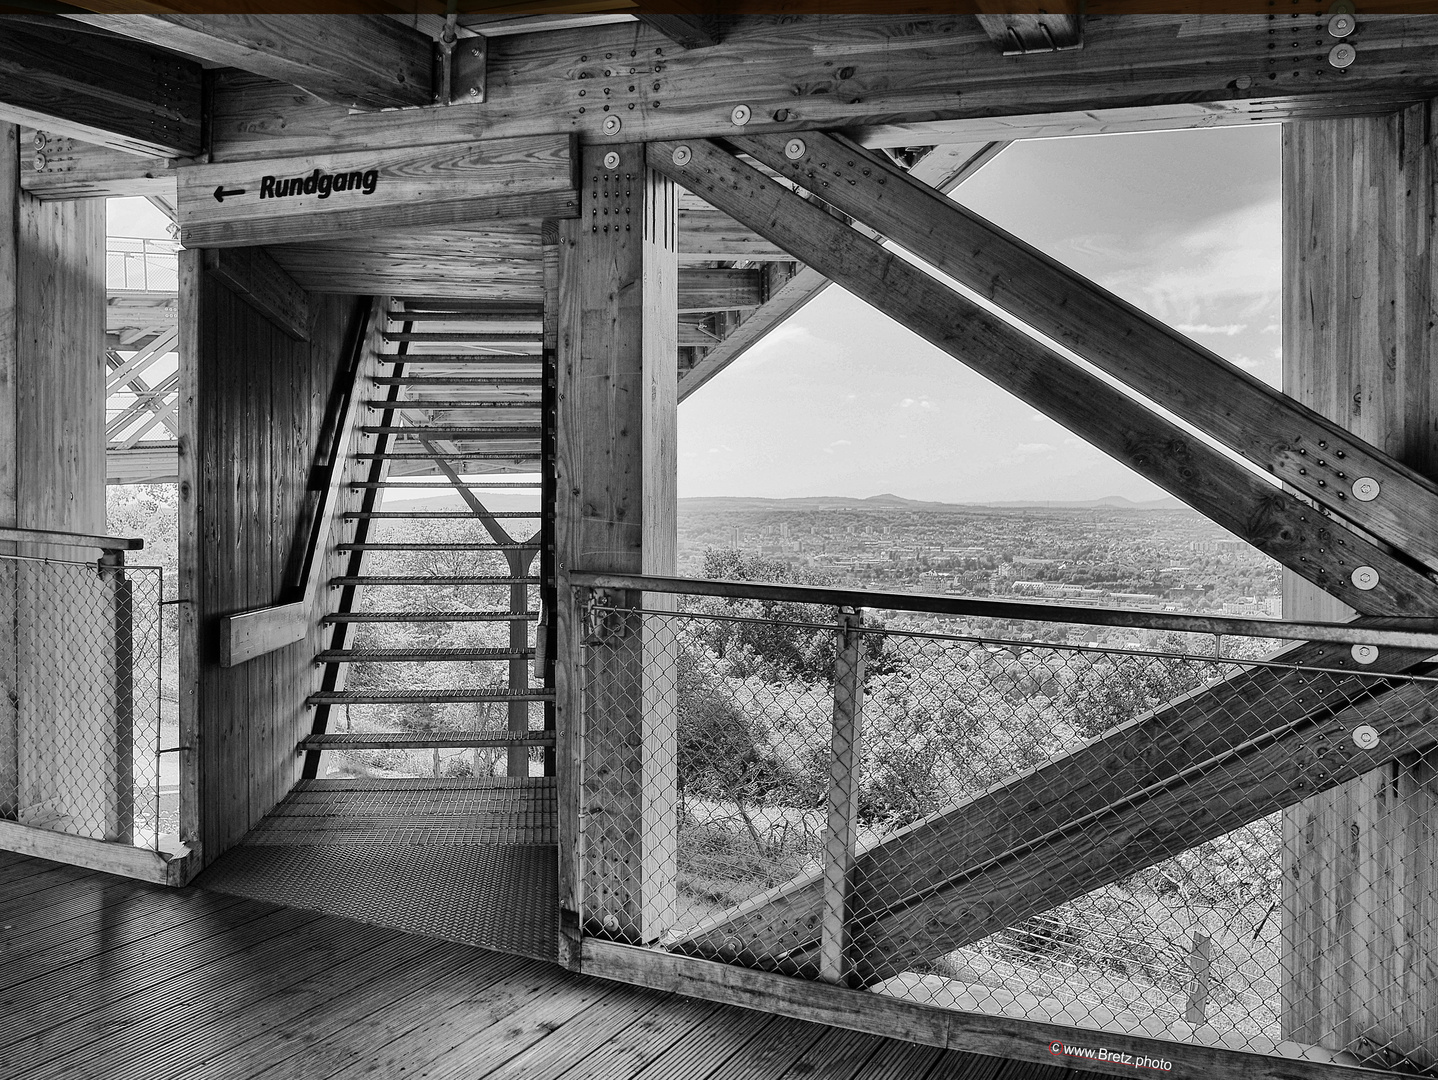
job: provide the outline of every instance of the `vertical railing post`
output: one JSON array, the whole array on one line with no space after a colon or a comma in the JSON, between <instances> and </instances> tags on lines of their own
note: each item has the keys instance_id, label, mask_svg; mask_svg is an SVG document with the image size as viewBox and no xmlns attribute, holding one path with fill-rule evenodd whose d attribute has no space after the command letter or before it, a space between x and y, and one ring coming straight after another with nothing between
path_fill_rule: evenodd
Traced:
<instances>
[{"instance_id":1,"label":"vertical railing post","mask_svg":"<svg viewBox=\"0 0 1438 1080\"><path fill-rule=\"evenodd\" d=\"M113 585L113 626L114 644L113 697L114 703L113 764L114 788L108 833L114 833L106 838L129 844L133 841L135 811L134 740L134 688L133 585L125 573L124 552L118 549L105 552L99 562L101 576Z\"/></svg>"},{"instance_id":2,"label":"vertical railing post","mask_svg":"<svg viewBox=\"0 0 1438 1080\"><path fill-rule=\"evenodd\" d=\"M853 609L841 609L838 629L834 679L834 697L827 807L827 825L824 855L824 903L821 929L820 980L843 986L849 974L846 962L848 915L848 892L856 841L862 705L863 656L862 649L861 614Z\"/></svg>"}]
</instances>

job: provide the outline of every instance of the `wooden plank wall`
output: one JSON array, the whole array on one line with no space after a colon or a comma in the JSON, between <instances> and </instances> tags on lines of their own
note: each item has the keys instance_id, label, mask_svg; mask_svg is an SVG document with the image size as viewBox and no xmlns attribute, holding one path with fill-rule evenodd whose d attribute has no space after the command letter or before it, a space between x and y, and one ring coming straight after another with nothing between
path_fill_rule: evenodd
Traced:
<instances>
[{"instance_id":1,"label":"wooden plank wall","mask_svg":"<svg viewBox=\"0 0 1438 1080\"><path fill-rule=\"evenodd\" d=\"M1430 103L1384 117L1285 124L1283 143L1284 390L1411 467L1438 478L1438 396L1435 391L1438 312L1433 301L1435 225L1433 111ZM1285 815L1283 1037L1363 1054L1374 1044L1392 1043L1422 1068L1438 1064L1438 985L1431 976L1438 958L1438 896L1431 885L1438 873L1438 772L1433 761L1414 758L1374 772L1290 810ZM1291 619L1345 619L1353 611L1289 573L1284 580L1284 615Z\"/></svg>"},{"instance_id":2,"label":"wooden plank wall","mask_svg":"<svg viewBox=\"0 0 1438 1080\"><path fill-rule=\"evenodd\" d=\"M294 750L299 739L309 731L310 715L302 704L313 684L313 637L234 668L218 666L218 616L279 602L294 574L293 561L306 542L319 488L327 480L313 469L336 376L360 329L362 301L341 297L310 297L309 342L296 341L196 264L199 253L186 252L180 303L193 340L182 342L182 398L194 412L185 429L193 444L182 455L182 563L194 603L197 640L181 680L195 680L194 718L199 750L199 813L203 862L207 864L234 844L284 796L299 777L302 759Z\"/></svg>"},{"instance_id":3,"label":"wooden plank wall","mask_svg":"<svg viewBox=\"0 0 1438 1080\"><path fill-rule=\"evenodd\" d=\"M95 534L105 532L105 253L105 205L97 200L41 202L19 189L17 128L0 123L0 395L0 525ZM33 592L18 613L14 564L0 566L0 816L14 816L18 803L88 819L107 816L102 780L114 780L113 732L93 720L94 703L71 699L78 691L74 679L47 686L46 700L40 700L20 672L65 670L79 664L100 664L96 678L108 680L109 658L75 645L89 628L88 619L62 596ZM83 559L93 554L80 549L27 552ZM54 766L60 756L77 765L68 774Z\"/></svg>"}]
</instances>

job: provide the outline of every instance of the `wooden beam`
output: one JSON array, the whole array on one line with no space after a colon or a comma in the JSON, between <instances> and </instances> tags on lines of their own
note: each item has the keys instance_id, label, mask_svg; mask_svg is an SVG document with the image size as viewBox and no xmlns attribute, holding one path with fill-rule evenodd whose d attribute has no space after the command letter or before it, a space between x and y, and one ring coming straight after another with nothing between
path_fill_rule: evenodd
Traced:
<instances>
[{"instance_id":1,"label":"wooden beam","mask_svg":"<svg viewBox=\"0 0 1438 1080\"><path fill-rule=\"evenodd\" d=\"M1326 418L1252 376L1034 248L906 176L897 166L840 138L821 134L805 138L805 154L791 161L781 137L736 137L736 145L792 180L821 192L834 204L1173 413L1280 479L1309 499L1364 528L1409 557L1438 568L1438 485Z\"/></svg>"},{"instance_id":2,"label":"wooden beam","mask_svg":"<svg viewBox=\"0 0 1438 1080\"><path fill-rule=\"evenodd\" d=\"M201 69L197 63L127 41L98 36L58 19L50 24L29 16L19 23L0 16L0 119L134 154L164 158L196 156L200 151Z\"/></svg>"},{"instance_id":3,"label":"wooden beam","mask_svg":"<svg viewBox=\"0 0 1438 1080\"><path fill-rule=\"evenodd\" d=\"M145 157L35 128L21 127L21 185L23 190L40 199L60 199L102 197L121 197L174 198L177 160L172 158Z\"/></svg>"},{"instance_id":4,"label":"wooden beam","mask_svg":"<svg viewBox=\"0 0 1438 1080\"><path fill-rule=\"evenodd\" d=\"M791 257L779 248L725 214L713 209L693 209L681 207L678 218L679 234L679 256L681 261L746 261L787 260Z\"/></svg>"},{"instance_id":5,"label":"wooden beam","mask_svg":"<svg viewBox=\"0 0 1438 1080\"><path fill-rule=\"evenodd\" d=\"M1088 1048L1097 1042L1113 1051L1169 1064L1163 1075L1188 1080L1336 1080L1342 1056L1307 1047L1301 1059L1189 1043L1178 1043L1105 1031L1097 1039L1095 1031L1001 1015L969 1013L867 992L851 990L588 937L583 943L580 969L584 974L825 1025L954 1050L1072 1070L1083 1075L1133 1074L1133 1066L1053 1054L1054 1043ZM1036 1075L996 1064L984 1064L958 1075Z\"/></svg>"},{"instance_id":6,"label":"wooden beam","mask_svg":"<svg viewBox=\"0 0 1438 1080\"><path fill-rule=\"evenodd\" d=\"M1025 65L1000 55L972 16L758 15L735 17L720 45L685 52L650 27L627 24L491 39L485 101L474 107L363 114L316 102L279 83L223 72L216 78L213 150L215 161L286 156L302 152L363 150L572 131L594 143L723 136L734 133L733 107L748 106L746 133L830 129L938 121L954 122L944 140L898 132L899 145L1020 138L1051 127L1057 116L1068 134L1143 126L1157 113L1165 126L1208 126L1392 107L1438 94L1438 70L1429 62L1438 43L1438 22L1422 15L1362 19L1357 62L1341 73L1329 65L1323 41L1326 11L1311 10L1284 24L1284 49L1272 50L1267 15L1086 17L1084 47ZM606 63L605 54L631 59L634 63ZM619 117L618 136L603 129Z\"/></svg>"},{"instance_id":7,"label":"wooden beam","mask_svg":"<svg viewBox=\"0 0 1438 1080\"><path fill-rule=\"evenodd\" d=\"M432 104L433 100L434 39L384 15L256 14L115 14L69 13L68 18L225 67L232 67L303 88L326 102L378 109Z\"/></svg>"},{"instance_id":8,"label":"wooden beam","mask_svg":"<svg viewBox=\"0 0 1438 1080\"><path fill-rule=\"evenodd\" d=\"M827 286L829 280L819 271L792 263L773 263L769 277L773 288L768 293L766 302L719 341L693 366L681 372L679 384L679 400L683 401L805 305Z\"/></svg>"},{"instance_id":9,"label":"wooden beam","mask_svg":"<svg viewBox=\"0 0 1438 1080\"><path fill-rule=\"evenodd\" d=\"M1321 515L1300 501L931 277L710 142L682 143L653 143L648 150L651 165L765 235L897 321L1322 588L1363 612L1428 616L1438 608L1438 588L1423 573ZM1359 565L1373 570L1372 589L1366 571L1353 580Z\"/></svg>"},{"instance_id":10,"label":"wooden beam","mask_svg":"<svg viewBox=\"0 0 1438 1080\"><path fill-rule=\"evenodd\" d=\"M646 167L643 145L618 145L618 163L605 164L605 148L585 148L582 220L560 222L556 448L556 565L559 576L559 655L573 657L586 630L566 575L573 570L673 568L677 547L676 348L677 264L676 242L677 190L666 177ZM587 823L578 838L585 875L565 901L574 906L582 898L585 916L632 941L651 941L666 930L675 896L677 868L674 844L674 755L677 686L663 641L636 619L627 632L586 647L614 690L586 700L578 680L566 679L559 717L560 732L574 724L584 733L582 779L565 769L560 774L566 784L581 783ZM628 221L633 227L600 230L590 221ZM577 929L580 912L572 905L561 918Z\"/></svg>"},{"instance_id":11,"label":"wooden beam","mask_svg":"<svg viewBox=\"0 0 1438 1080\"><path fill-rule=\"evenodd\" d=\"M179 171L177 207L182 241L187 247L217 247L296 242L388 230L492 220L576 216L578 211L576 142L569 135L460 143L441 147L395 149L191 167Z\"/></svg>"},{"instance_id":12,"label":"wooden beam","mask_svg":"<svg viewBox=\"0 0 1438 1080\"><path fill-rule=\"evenodd\" d=\"M0 820L0 849L69 865L162 885L177 884L169 879L167 869L168 859L159 852L126 844L110 842L43 829L24 826L13 821Z\"/></svg>"},{"instance_id":13,"label":"wooden beam","mask_svg":"<svg viewBox=\"0 0 1438 1080\"><path fill-rule=\"evenodd\" d=\"M684 400L818 295L828 284L828 278L798 264L775 262L766 268L763 306L746 317L717 344L709 347L697 361L686 365L681 357L679 388L680 400ZM1004 142L954 144L936 147L917 161L909 171L910 176L946 195L992 160L1009 144ZM745 228L717 210L699 211L733 223L726 231L729 236ZM681 209L681 253L686 249L686 238L682 228L686 212ZM756 245L770 243L761 237L751 234Z\"/></svg>"},{"instance_id":14,"label":"wooden beam","mask_svg":"<svg viewBox=\"0 0 1438 1080\"><path fill-rule=\"evenodd\" d=\"M677 13L666 14L637 14L638 21L657 31L686 50L707 47L719 44L722 36L721 17L714 15Z\"/></svg>"},{"instance_id":15,"label":"wooden beam","mask_svg":"<svg viewBox=\"0 0 1438 1080\"><path fill-rule=\"evenodd\" d=\"M980 13L974 17L1003 55L1008 56L1053 52L1081 48L1083 43L1081 15L1075 14L1058 14Z\"/></svg>"},{"instance_id":16,"label":"wooden beam","mask_svg":"<svg viewBox=\"0 0 1438 1080\"><path fill-rule=\"evenodd\" d=\"M205 255L205 269L241 297L252 307L292 338L301 341L309 340L309 304L304 290L261 248L209 249Z\"/></svg>"},{"instance_id":17,"label":"wooden beam","mask_svg":"<svg viewBox=\"0 0 1438 1080\"><path fill-rule=\"evenodd\" d=\"M268 250L275 261L309 292L366 295L426 296L434 298L471 299L477 295L499 300L540 303L543 299L539 224L529 222L494 222L481 230L458 228L337 238L317 243L276 245Z\"/></svg>"},{"instance_id":18,"label":"wooden beam","mask_svg":"<svg viewBox=\"0 0 1438 1080\"><path fill-rule=\"evenodd\" d=\"M238 613L224 617L219 622L219 662L222 667L236 666L305 639L309 630L308 603L304 599L290 603Z\"/></svg>"},{"instance_id":19,"label":"wooden beam","mask_svg":"<svg viewBox=\"0 0 1438 1080\"><path fill-rule=\"evenodd\" d=\"M684 267L679 270L678 309L679 313L715 311L759 307L764 301L765 271L756 268L741 269Z\"/></svg>"}]
</instances>

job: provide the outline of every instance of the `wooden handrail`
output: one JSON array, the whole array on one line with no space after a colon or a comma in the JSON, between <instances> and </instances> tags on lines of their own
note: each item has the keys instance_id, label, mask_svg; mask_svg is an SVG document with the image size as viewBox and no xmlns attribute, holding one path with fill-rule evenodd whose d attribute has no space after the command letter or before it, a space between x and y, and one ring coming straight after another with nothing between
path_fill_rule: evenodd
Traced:
<instances>
[{"instance_id":1,"label":"wooden handrail","mask_svg":"<svg viewBox=\"0 0 1438 1080\"><path fill-rule=\"evenodd\" d=\"M47 544L56 546L87 547L108 551L130 551L144 549L143 538L122 538L57 531L0 527L0 541Z\"/></svg>"},{"instance_id":2,"label":"wooden handrail","mask_svg":"<svg viewBox=\"0 0 1438 1080\"><path fill-rule=\"evenodd\" d=\"M1286 640L1317 641L1409 648L1438 652L1438 619L1367 619L1365 624L1291 621L1091 607L1038 602L991 600L947 594L896 593L811 586L574 571L568 575L571 585L594 588L639 590L648 592L743 598L845 607L897 610L987 618L1122 627L1214 635L1263 637Z\"/></svg>"},{"instance_id":3,"label":"wooden handrail","mask_svg":"<svg viewBox=\"0 0 1438 1080\"><path fill-rule=\"evenodd\" d=\"M338 502L343 491L345 467L354 433L364 408L364 394L357 392L358 375L369 350L378 348L378 338L385 312L385 304L372 298L360 332L352 346L342 377L342 396L330 427L325 452L326 487L319 501L296 580L285 589L289 599L281 603L224 616L220 622L220 665L229 668L303 640L309 632L310 613L326 582L326 559Z\"/></svg>"}]
</instances>

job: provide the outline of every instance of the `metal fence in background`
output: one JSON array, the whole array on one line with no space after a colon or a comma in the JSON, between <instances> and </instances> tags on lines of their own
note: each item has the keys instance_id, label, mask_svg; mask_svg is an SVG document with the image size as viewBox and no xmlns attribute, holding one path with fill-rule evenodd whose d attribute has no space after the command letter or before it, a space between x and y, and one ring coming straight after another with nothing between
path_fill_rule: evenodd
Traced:
<instances>
[{"instance_id":1,"label":"metal fence in background","mask_svg":"<svg viewBox=\"0 0 1438 1080\"><path fill-rule=\"evenodd\" d=\"M106 273L108 289L166 292L175 292L178 288L178 265L177 254L181 246L177 240L161 240L150 238L109 236L106 241Z\"/></svg>"},{"instance_id":2,"label":"metal fence in background","mask_svg":"<svg viewBox=\"0 0 1438 1080\"><path fill-rule=\"evenodd\" d=\"M118 551L100 561L83 562L0 553L0 678L9 686L0 701L0 817L32 827L159 850L162 832L175 833L176 806L162 809L161 750L162 568L124 566Z\"/></svg>"},{"instance_id":3,"label":"metal fence in background","mask_svg":"<svg viewBox=\"0 0 1438 1080\"><path fill-rule=\"evenodd\" d=\"M1430 970L1438 926L1438 724L1432 723L1438 680L1258 657L1280 643L1227 639L1220 657L1211 637L1124 630L1136 646L1074 643L1060 626L952 632L915 617L889 614L888 625L850 611L747 597L667 597L647 592L643 611L625 604L625 591L589 591L581 791L580 875L587 933L960 1009L1125 1034L1433 1073L1438 1055L1422 1017L1438 1006ZM1373 646L1332 645L1327 656L1373 658Z\"/></svg>"}]
</instances>

